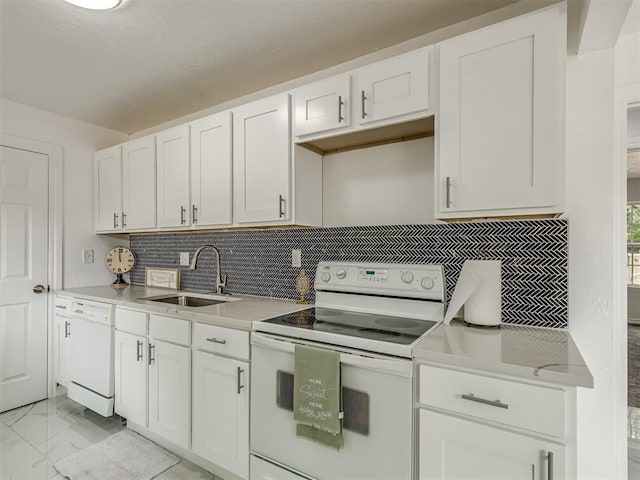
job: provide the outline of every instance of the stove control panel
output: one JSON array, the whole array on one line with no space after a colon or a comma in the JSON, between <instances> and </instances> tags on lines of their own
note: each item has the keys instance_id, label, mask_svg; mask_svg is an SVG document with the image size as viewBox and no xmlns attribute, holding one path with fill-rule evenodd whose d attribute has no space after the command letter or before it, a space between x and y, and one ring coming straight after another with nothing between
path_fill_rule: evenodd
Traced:
<instances>
[{"instance_id":1,"label":"stove control panel","mask_svg":"<svg viewBox=\"0 0 640 480\"><path fill-rule=\"evenodd\" d=\"M314 286L317 291L327 291L370 294L397 297L428 299L444 301L445 295L445 287L443 267L439 265L395 264L347 262L319 262L316 273Z\"/></svg>"}]
</instances>

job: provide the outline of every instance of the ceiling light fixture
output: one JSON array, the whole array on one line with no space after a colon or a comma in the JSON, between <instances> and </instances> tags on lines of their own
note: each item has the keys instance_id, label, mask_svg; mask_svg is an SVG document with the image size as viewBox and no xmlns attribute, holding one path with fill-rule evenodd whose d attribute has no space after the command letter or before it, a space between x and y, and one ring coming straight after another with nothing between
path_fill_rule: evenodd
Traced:
<instances>
[{"instance_id":1,"label":"ceiling light fixture","mask_svg":"<svg viewBox=\"0 0 640 480\"><path fill-rule=\"evenodd\" d=\"M105 10L112 9L118 6L122 3L122 0L64 0L67 2L82 8L97 10Z\"/></svg>"}]
</instances>

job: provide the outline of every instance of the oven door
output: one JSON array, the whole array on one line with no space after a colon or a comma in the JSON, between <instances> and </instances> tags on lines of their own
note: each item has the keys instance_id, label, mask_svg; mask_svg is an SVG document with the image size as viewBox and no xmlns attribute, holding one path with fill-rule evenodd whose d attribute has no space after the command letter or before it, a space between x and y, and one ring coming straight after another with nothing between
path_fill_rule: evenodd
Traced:
<instances>
[{"instance_id":1,"label":"oven door","mask_svg":"<svg viewBox=\"0 0 640 480\"><path fill-rule=\"evenodd\" d=\"M296 436L296 425L293 418L293 387L294 351L296 343L331 349L325 345L273 336L260 333L252 333L251 418L251 451L258 455L318 480L404 480L412 478L412 368L409 360L360 353L341 348L333 348L340 352L343 408L344 412L343 429L344 448L335 450L307 439ZM252 471L251 480L269 480L270 476L256 477Z\"/></svg>"}]
</instances>

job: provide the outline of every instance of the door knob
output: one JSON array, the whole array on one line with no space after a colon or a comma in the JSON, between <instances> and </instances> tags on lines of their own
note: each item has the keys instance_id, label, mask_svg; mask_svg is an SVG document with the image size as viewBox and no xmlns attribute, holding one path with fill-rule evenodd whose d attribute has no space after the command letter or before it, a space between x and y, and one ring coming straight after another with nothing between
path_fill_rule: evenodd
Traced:
<instances>
[{"instance_id":1,"label":"door knob","mask_svg":"<svg viewBox=\"0 0 640 480\"><path fill-rule=\"evenodd\" d=\"M37 285L33 287L33 292L37 294L40 294L44 292L48 291L48 287L46 287L42 285Z\"/></svg>"}]
</instances>

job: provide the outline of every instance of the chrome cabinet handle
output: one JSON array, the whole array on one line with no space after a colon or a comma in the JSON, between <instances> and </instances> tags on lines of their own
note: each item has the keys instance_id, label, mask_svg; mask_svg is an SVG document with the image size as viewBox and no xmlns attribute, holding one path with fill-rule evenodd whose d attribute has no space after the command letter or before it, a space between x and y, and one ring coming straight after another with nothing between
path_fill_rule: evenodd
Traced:
<instances>
[{"instance_id":1,"label":"chrome cabinet handle","mask_svg":"<svg viewBox=\"0 0 640 480\"><path fill-rule=\"evenodd\" d=\"M148 350L149 354L148 365L151 365L155 359L155 358L153 355L153 354L155 347L156 346L150 343L149 344Z\"/></svg>"},{"instance_id":2,"label":"chrome cabinet handle","mask_svg":"<svg viewBox=\"0 0 640 480\"><path fill-rule=\"evenodd\" d=\"M367 115L366 111L365 110L365 101L367 98L363 89L361 92L361 118L364 119Z\"/></svg>"},{"instance_id":3,"label":"chrome cabinet handle","mask_svg":"<svg viewBox=\"0 0 640 480\"><path fill-rule=\"evenodd\" d=\"M279 217L281 218L285 216L284 203L285 201L283 196L281 195L279 195Z\"/></svg>"},{"instance_id":4,"label":"chrome cabinet handle","mask_svg":"<svg viewBox=\"0 0 640 480\"><path fill-rule=\"evenodd\" d=\"M446 187L446 197L445 202L446 204L446 208L450 208L451 204L451 194L450 196L451 190L451 177L447 176L445 185Z\"/></svg>"},{"instance_id":5,"label":"chrome cabinet handle","mask_svg":"<svg viewBox=\"0 0 640 480\"><path fill-rule=\"evenodd\" d=\"M218 338L212 337L210 338L206 338L206 341L210 342L224 345L225 343L226 345L226 341L225 339L221 340L216 339Z\"/></svg>"},{"instance_id":6,"label":"chrome cabinet handle","mask_svg":"<svg viewBox=\"0 0 640 480\"><path fill-rule=\"evenodd\" d=\"M142 349L143 343L141 340L137 340L136 355L136 361L141 361L143 354Z\"/></svg>"},{"instance_id":7,"label":"chrome cabinet handle","mask_svg":"<svg viewBox=\"0 0 640 480\"><path fill-rule=\"evenodd\" d=\"M64 337L67 338L70 336L70 323L69 321L65 321L65 324Z\"/></svg>"},{"instance_id":8,"label":"chrome cabinet handle","mask_svg":"<svg viewBox=\"0 0 640 480\"><path fill-rule=\"evenodd\" d=\"M341 123L344 119L343 115L342 114L342 108L344 104L344 103L342 100L342 96L338 96L338 123Z\"/></svg>"},{"instance_id":9,"label":"chrome cabinet handle","mask_svg":"<svg viewBox=\"0 0 640 480\"><path fill-rule=\"evenodd\" d=\"M180 209L181 211L180 216L180 220L181 224L185 224L185 216L186 210L183 205L182 207L181 205Z\"/></svg>"},{"instance_id":10,"label":"chrome cabinet handle","mask_svg":"<svg viewBox=\"0 0 640 480\"><path fill-rule=\"evenodd\" d=\"M462 399L463 399L480 403L501 408L507 409L509 408L508 404L503 403L498 399L494 401L481 398L482 397L476 397L474 394L470 393L461 395Z\"/></svg>"},{"instance_id":11,"label":"chrome cabinet handle","mask_svg":"<svg viewBox=\"0 0 640 480\"><path fill-rule=\"evenodd\" d=\"M197 212L198 210L195 204L193 204L192 207L192 221L194 224L197 223Z\"/></svg>"},{"instance_id":12,"label":"chrome cabinet handle","mask_svg":"<svg viewBox=\"0 0 640 480\"><path fill-rule=\"evenodd\" d=\"M84 314L84 311L78 309L74 311L76 312L74 313L80 314Z\"/></svg>"},{"instance_id":13,"label":"chrome cabinet handle","mask_svg":"<svg viewBox=\"0 0 640 480\"><path fill-rule=\"evenodd\" d=\"M113 218L113 229L118 228L118 216L114 211Z\"/></svg>"},{"instance_id":14,"label":"chrome cabinet handle","mask_svg":"<svg viewBox=\"0 0 640 480\"><path fill-rule=\"evenodd\" d=\"M36 285L35 285L32 290L34 294L39 294L43 293L48 290L48 288L40 284Z\"/></svg>"},{"instance_id":15,"label":"chrome cabinet handle","mask_svg":"<svg viewBox=\"0 0 640 480\"><path fill-rule=\"evenodd\" d=\"M243 386L245 385L241 384L241 375L244 371L245 370L240 367L237 367L237 394L241 394L241 389L245 387Z\"/></svg>"},{"instance_id":16,"label":"chrome cabinet handle","mask_svg":"<svg viewBox=\"0 0 640 480\"><path fill-rule=\"evenodd\" d=\"M67 309L67 306L61 305L56 305L55 308L60 309Z\"/></svg>"},{"instance_id":17,"label":"chrome cabinet handle","mask_svg":"<svg viewBox=\"0 0 640 480\"><path fill-rule=\"evenodd\" d=\"M122 213L122 227L125 228L126 226L126 215L124 211Z\"/></svg>"},{"instance_id":18,"label":"chrome cabinet handle","mask_svg":"<svg viewBox=\"0 0 640 480\"><path fill-rule=\"evenodd\" d=\"M548 463L547 465L548 471L547 476L547 480L553 480L554 478L554 453L550 451L547 454L547 459Z\"/></svg>"}]
</instances>

